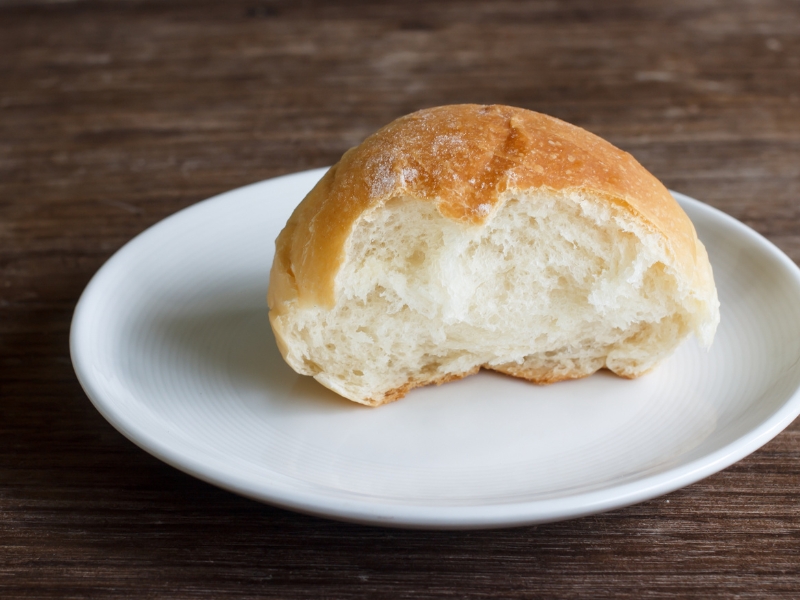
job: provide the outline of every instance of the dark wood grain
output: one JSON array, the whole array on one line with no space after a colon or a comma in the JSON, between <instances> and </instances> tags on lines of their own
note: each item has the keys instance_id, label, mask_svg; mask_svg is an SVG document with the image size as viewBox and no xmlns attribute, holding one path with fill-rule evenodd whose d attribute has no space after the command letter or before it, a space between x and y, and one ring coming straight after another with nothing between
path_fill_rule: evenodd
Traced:
<instances>
[{"instance_id":1,"label":"dark wood grain","mask_svg":"<svg viewBox=\"0 0 800 600\"><path fill-rule=\"evenodd\" d=\"M131 445L95 412L73 376L68 353L68 332L72 309L93 272L122 244L159 219L210 195L276 175L326 165L383 123L420 107L457 102L499 102L540 110L586 127L631 152L669 186L710 203L759 230L798 262L800 258L800 4L791 0L738 0L506 2L161 2L0 2L0 598L284 598L421 597L798 598L800 592L800 428L795 424L752 456L713 477L662 498L612 513L545 526L469 533L393 531L349 525L298 515L239 498L175 471Z\"/></svg>"}]
</instances>

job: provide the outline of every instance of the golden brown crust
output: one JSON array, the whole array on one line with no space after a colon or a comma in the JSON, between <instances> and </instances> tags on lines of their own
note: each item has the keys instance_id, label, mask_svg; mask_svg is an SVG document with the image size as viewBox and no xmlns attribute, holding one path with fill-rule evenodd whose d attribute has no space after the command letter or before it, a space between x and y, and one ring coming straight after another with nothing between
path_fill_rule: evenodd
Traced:
<instances>
[{"instance_id":1,"label":"golden brown crust","mask_svg":"<svg viewBox=\"0 0 800 600\"><path fill-rule=\"evenodd\" d=\"M578 370L568 371L557 371L551 368L542 367L536 368L527 367L523 364L509 363L508 364L493 366L484 365L484 368L492 370L518 378L524 379L530 382L541 385L546 385L563 381L583 378L591 375L600 369L593 369L589 371L582 371Z\"/></svg>"},{"instance_id":2,"label":"golden brown crust","mask_svg":"<svg viewBox=\"0 0 800 600\"><path fill-rule=\"evenodd\" d=\"M504 365L494 366L483 365L462 373L450 374L437 378L412 381L388 391L380 398L366 400L365 404L375 407L399 400L406 396L408 392L415 388L431 385L439 385L464 378L477 373L482 368L525 380L538 385L547 385L563 381L585 378L595 373L595 369L590 372L576 371L564 372L556 374L552 369L532 369L512 363ZM640 375L628 375L621 373L614 373L622 378L633 379Z\"/></svg>"},{"instance_id":3,"label":"golden brown crust","mask_svg":"<svg viewBox=\"0 0 800 600\"><path fill-rule=\"evenodd\" d=\"M520 378L539 385L547 385L569 380L581 379L590 376L599 371L604 370L610 372L619 377L626 379L635 379L645 374L650 372L652 368L635 375L620 372L616 372L606 367L588 372L580 371L573 371L556 374L552 371L540 369L509 368L509 365L490 367L484 365L485 368L499 372L516 378Z\"/></svg>"},{"instance_id":4,"label":"golden brown crust","mask_svg":"<svg viewBox=\"0 0 800 600\"><path fill-rule=\"evenodd\" d=\"M413 388L431 385L440 385L472 375L480 371L480 366L461 373L455 373L436 378L420 379L409 382L403 385L388 391L380 398L367 400L367 404L371 406L377 406L393 402L402 398Z\"/></svg>"},{"instance_id":5,"label":"golden brown crust","mask_svg":"<svg viewBox=\"0 0 800 600\"><path fill-rule=\"evenodd\" d=\"M666 189L630 155L585 130L540 113L505 106L455 105L422 110L394 121L345 154L298 206L278 239L269 297L270 308L280 314L283 301L297 299L301 305L332 306L335 302L335 278L345 258L347 240L358 217L400 195L435 202L441 215L470 224L483 224L495 210L505 190L543 188L555 191L575 190L599 196L641 218L650 227L663 234L680 274L704 288L710 275L696 268L699 243L691 222Z\"/></svg>"},{"instance_id":6,"label":"golden brown crust","mask_svg":"<svg viewBox=\"0 0 800 600\"><path fill-rule=\"evenodd\" d=\"M595 370L588 372L579 371L561 372L557 374L551 369L543 368L534 369L513 363L495 366L483 365L462 373L450 374L438 378L428 379L420 379L412 381L386 392L381 398L371 399L365 402L370 406L378 406L396 401L403 398L411 389L431 385L439 385L467 377L476 373L482 368L494 371L517 378L524 379L534 384L546 385L563 381L584 378L593 374ZM622 374L618 376L631 379L636 377L627 375Z\"/></svg>"}]
</instances>

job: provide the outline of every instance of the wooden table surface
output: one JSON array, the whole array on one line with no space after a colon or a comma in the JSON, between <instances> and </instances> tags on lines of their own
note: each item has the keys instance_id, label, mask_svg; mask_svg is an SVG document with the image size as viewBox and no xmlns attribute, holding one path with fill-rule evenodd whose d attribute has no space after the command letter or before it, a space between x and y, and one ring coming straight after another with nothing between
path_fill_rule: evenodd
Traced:
<instances>
[{"instance_id":1,"label":"wooden table surface","mask_svg":"<svg viewBox=\"0 0 800 600\"><path fill-rule=\"evenodd\" d=\"M764 234L796 261L800 260L800 4L791 0L432 2L85 1L0 1L0 598L258 598L445 597L800 598L800 426L794 424L759 451L717 475L667 496L607 514L542 526L479 532L421 532L363 527L303 516L237 497L169 468L124 439L93 408L73 375L68 348L69 320L80 293L99 266L125 242L163 217L214 194L274 176L329 164L379 126L414 109L446 103L506 103L549 113L587 128L629 151L669 186L718 207Z\"/></svg>"}]
</instances>

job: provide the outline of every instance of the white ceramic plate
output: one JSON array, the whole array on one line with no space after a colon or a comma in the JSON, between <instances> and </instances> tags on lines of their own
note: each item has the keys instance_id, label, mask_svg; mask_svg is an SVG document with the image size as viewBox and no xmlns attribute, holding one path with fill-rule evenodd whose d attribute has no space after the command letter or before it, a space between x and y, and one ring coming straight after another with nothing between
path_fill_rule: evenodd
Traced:
<instances>
[{"instance_id":1,"label":"white ceramic plate","mask_svg":"<svg viewBox=\"0 0 800 600\"><path fill-rule=\"evenodd\" d=\"M542 387L487 372L439 387L415 390L401 401L372 410L340 398L311 379L298 376L281 360L269 327L265 299L275 238L295 206L324 172L317 170L254 184L199 203L150 228L115 254L92 279L76 307L71 334L71 353L77 375L92 402L110 423L140 447L166 462L205 481L249 497L299 511L362 523L421 528L483 528L548 522L609 510L664 494L719 471L757 449L784 429L800 412L800 271L784 254L755 232L719 211L676 193L708 248L721 300L722 321L710 353L689 340L656 371L632 382L601 373L586 379Z\"/></svg>"}]
</instances>

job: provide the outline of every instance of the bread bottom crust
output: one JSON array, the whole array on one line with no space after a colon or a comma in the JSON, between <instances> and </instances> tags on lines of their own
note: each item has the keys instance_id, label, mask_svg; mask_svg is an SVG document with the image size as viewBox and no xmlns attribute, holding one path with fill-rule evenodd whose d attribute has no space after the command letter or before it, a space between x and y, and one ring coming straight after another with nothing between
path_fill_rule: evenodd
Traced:
<instances>
[{"instance_id":1,"label":"bread bottom crust","mask_svg":"<svg viewBox=\"0 0 800 600\"><path fill-rule=\"evenodd\" d=\"M507 363L502 365L496 365L492 367L485 366L485 368L518 378L524 379L533 383L543 385L554 383L561 381L586 377L603 367L597 367L590 370L563 370L541 367L531 367L524 364L511 363Z\"/></svg>"},{"instance_id":2,"label":"bread bottom crust","mask_svg":"<svg viewBox=\"0 0 800 600\"><path fill-rule=\"evenodd\" d=\"M651 370L636 374L614 372L603 365L589 370L585 369L559 370L551 368L533 367L515 363L508 363L501 365L482 365L461 373L448 374L444 376L410 381L403 385L386 392L382 397L368 399L365 404L375 407L396 401L404 397L411 389L432 385L440 385L476 374L481 368L494 371L539 385L548 385L557 382L584 378L592 375L598 371L605 369L620 377L627 379L634 379Z\"/></svg>"},{"instance_id":3,"label":"bread bottom crust","mask_svg":"<svg viewBox=\"0 0 800 600\"><path fill-rule=\"evenodd\" d=\"M393 402L402 398L412 389L430 385L439 385L467 377L476 373L480 370L481 366L477 366L472 369L461 373L453 373L438 377L410 381L403 385L386 392L383 397L369 399L366 403L371 406L377 406Z\"/></svg>"}]
</instances>

